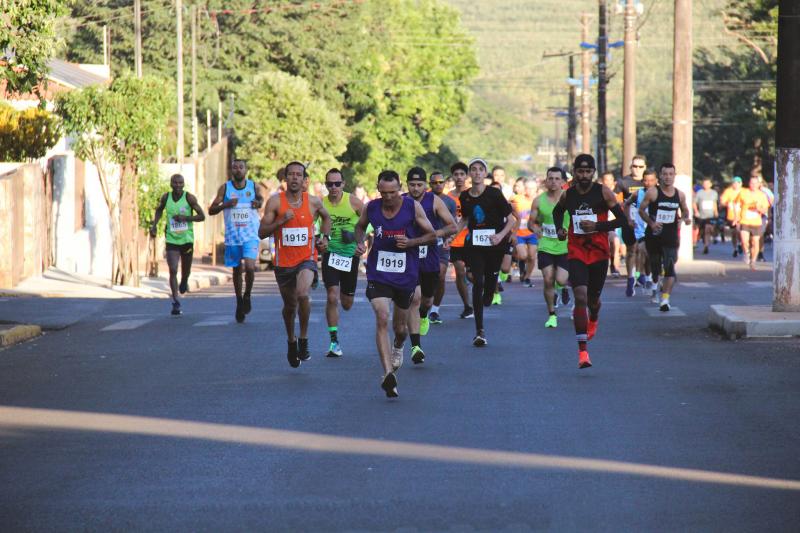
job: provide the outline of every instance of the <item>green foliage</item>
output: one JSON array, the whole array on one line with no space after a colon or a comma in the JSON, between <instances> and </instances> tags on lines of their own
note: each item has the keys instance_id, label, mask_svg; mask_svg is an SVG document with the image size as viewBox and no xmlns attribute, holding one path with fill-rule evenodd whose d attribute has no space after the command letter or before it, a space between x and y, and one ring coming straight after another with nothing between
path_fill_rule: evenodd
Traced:
<instances>
[{"instance_id":1,"label":"green foliage","mask_svg":"<svg viewBox=\"0 0 800 533\"><path fill-rule=\"evenodd\" d=\"M139 215L139 226L145 229L149 229L160 200L163 195L171 190L169 179L167 177L160 175L158 167L153 159L139 168L139 185L137 191L137 200ZM163 234L165 225L166 217L162 217L159 223L157 234Z\"/></svg>"},{"instance_id":2,"label":"green foliage","mask_svg":"<svg viewBox=\"0 0 800 533\"><path fill-rule=\"evenodd\" d=\"M22 161L38 159L44 156L48 150L55 145L60 137L59 118L44 110L31 108L20 112L6 104L0 102L0 161Z\"/></svg>"},{"instance_id":3,"label":"green foliage","mask_svg":"<svg viewBox=\"0 0 800 533\"><path fill-rule=\"evenodd\" d=\"M337 164L336 157L344 151L346 146L345 125L337 113L329 109L325 101L313 95L307 80L281 72L270 72L256 76L241 103L243 117L237 122L237 137L241 144L237 155L247 159L252 174L262 179L274 177L278 169L293 159L308 163L310 173L322 176L327 169Z\"/></svg>"},{"instance_id":4,"label":"green foliage","mask_svg":"<svg viewBox=\"0 0 800 533\"><path fill-rule=\"evenodd\" d=\"M38 84L45 80L48 70L47 64L62 43L56 36L55 25L56 19L66 13L71 0L1 0L0 5L0 51L3 51L3 59L0 63L0 80L6 81L8 90L12 92L38 92Z\"/></svg>"}]
</instances>

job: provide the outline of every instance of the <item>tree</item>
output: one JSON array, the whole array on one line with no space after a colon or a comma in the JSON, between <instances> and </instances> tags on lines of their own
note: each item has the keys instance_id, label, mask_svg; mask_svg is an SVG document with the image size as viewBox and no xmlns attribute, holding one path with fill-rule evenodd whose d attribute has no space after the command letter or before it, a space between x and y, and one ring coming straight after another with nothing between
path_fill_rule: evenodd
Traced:
<instances>
[{"instance_id":1,"label":"tree","mask_svg":"<svg viewBox=\"0 0 800 533\"><path fill-rule=\"evenodd\" d=\"M293 160L298 160L308 164L310 171L322 175L329 168L337 164L336 159L346 148L345 125L337 113L329 109L323 100L314 96L306 80L281 72L270 72L254 77L250 92L246 93L241 104L243 117L238 121L237 138L240 142L239 155L249 160L250 171L263 179L275 176L278 168Z\"/></svg>"},{"instance_id":2,"label":"tree","mask_svg":"<svg viewBox=\"0 0 800 533\"><path fill-rule=\"evenodd\" d=\"M0 161L15 161L34 160L45 156L48 150L55 145L60 137L59 118L44 110L35 108L18 111L6 104L0 102Z\"/></svg>"},{"instance_id":3,"label":"tree","mask_svg":"<svg viewBox=\"0 0 800 533\"><path fill-rule=\"evenodd\" d=\"M138 232L139 220L137 196L140 169L157 155L161 134L164 130L171 111L172 99L169 86L162 80L150 77L142 78L122 77L116 79L109 88L94 86L62 94L58 97L56 109L63 121L64 131L75 138L73 147L77 156L93 163L98 170L101 187L110 215L114 250L111 282L122 285L138 285ZM118 175L112 172L112 163L118 166Z\"/></svg>"},{"instance_id":4,"label":"tree","mask_svg":"<svg viewBox=\"0 0 800 533\"><path fill-rule=\"evenodd\" d=\"M54 55L61 43L56 37L55 24L57 18L64 15L71 0L0 0L0 60L0 80L7 82L7 91L20 93L33 92L41 97L40 84L46 81L48 70L47 63Z\"/></svg>"}]
</instances>

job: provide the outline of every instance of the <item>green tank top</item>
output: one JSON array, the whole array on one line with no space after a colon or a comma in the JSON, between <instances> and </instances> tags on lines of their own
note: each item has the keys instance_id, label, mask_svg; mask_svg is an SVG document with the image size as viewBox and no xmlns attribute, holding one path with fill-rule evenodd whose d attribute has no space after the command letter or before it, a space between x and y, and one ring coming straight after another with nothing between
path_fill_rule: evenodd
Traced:
<instances>
[{"instance_id":1,"label":"green tank top","mask_svg":"<svg viewBox=\"0 0 800 533\"><path fill-rule=\"evenodd\" d=\"M567 253L567 240L561 241L557 238L555 225L553 218L553 211L555 204L550 202L545 192L540 198L538 209L538 219L542 226L542 235L539 239L539 243L538 250L553 255L562 255ZM569 213L564 213L563 228L568 230L570 223L570 218Z\"/></svg>"},{"instance_id":2,"label":"green tank top","mask_svg":"<svg viewBox=\"0 0 800 533\"><path fill-rule=\"evenodd\" d=\"M166 242L172 244L186 244L194 242L193 229L193 222L177 222L172 219L176 215L180 215L191 216L193 211L186 198L187 193L184 191L181 197L177 202L173 200L172 192L168 192L166 206Z\"/></svg>"},{"instance_id":3,"label":"green tank top","mask_svg":"<svg viewBox=\"0 0 800 533\"><path fill-rule=\"evenodd\" d=\"M340 202L334 206L329 200L327 196L323 198L323 205L328 212L331 218L331 234L328 246L329 251L343 256L352 257L355 252L356 246L354 228L360 218L350 204L350 193L343 192Z\"/></svg>"}]
</instances>

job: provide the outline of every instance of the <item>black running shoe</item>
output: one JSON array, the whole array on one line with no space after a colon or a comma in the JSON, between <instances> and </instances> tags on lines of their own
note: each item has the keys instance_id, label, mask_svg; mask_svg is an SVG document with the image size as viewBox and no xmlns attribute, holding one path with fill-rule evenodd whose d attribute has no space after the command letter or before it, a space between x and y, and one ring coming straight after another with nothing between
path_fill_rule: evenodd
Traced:
<instances>
[{"instance_id":1,"label":"black running shoe","mask_svg":"<svg viewBox=\"0 0 800 533\"><path fill-rule=\"evenodd\" d=\"M242 309L245 315L249 314L250 313L252 308L251 305L251 298L250 294L246 294L243 296L242 305Z\"/></svg>"},{"instance_id":2,"label":"black running shoe","mask_svg":"<svg viewBox=\"0 0 800 533\"><path fill-rule=\"evenodd\" d=\"M182 314L181 308L181 304L180 303L175 301L172 305L171 315L176 316L178 316Z\"/></svg>"},{"instance_id":3,"label":"black running shoe","mask_svg":"<svg viewBox=\"0 0 800 533\"><path fill-rule=\"evenodd\" d=\"M483 330L480 330L476 335L473 340L473 346L478 347L483 347L487 345L488 343Z\"/></svg>"},{"instance_id":4,"label":"black running shoe","mask_svg":"<svg viewBox=\"0 0 800 533\"><path fill-rule=\"evenodd\" d=\"M302 361L306 361L310 359L311 355L308 348L308 338L298 338L298 358Z\"/></svg>"},{"instance_id":5,"label":"black running shoe","mask_svg":"<svg viewBox=\"0 0 800 533\"><path fill-rule=\"evenodd\" d=\"M468 306L467 306L460 315L460 319L465 319L474 317L474 311L472 307Z\"/></svg>"},{"instance_id":6,"label":"black running shoe","mask_svg":"<svg viewBox=\"0 0 800 533\"><path fill-rule=\"evenodd\" d=\"M239 299L237 299L237 303L236 307L235 316L237 323L243 323L245 320L245 314L243 308L243 301Z\"/></svg>"},{"instance_id":7,"label":"black running shoe","mask_svg":"<svg viewBox=\"0 0 800 533\"><path fill-rule=\"evenodd\" d=\"M389 372L384 378L382 382L381 387L385 392L387 397L390 398L398 397L399 395L397 389L397 381L396 377L393 372Z\"/></svg>"},{"instance_id":8,"label":"black running shoe","mask_svg":"<svg viewBox=\"0 0 800 533\"><path fill-rule=\"evenodd\" d=\"M296 368L301 365L301 361L298 356L298 341L296 340L294 341L288 341L288 347L287 358L289 363L291 367Z\"/></svg>"},{"instance_id":9,"label":"black running shoe","mask_svg":"<svg viewBox=\"0 0 800 533\"><path fill-rule=\"evenodd\" d=\"M185 294L188 290L188 279L182 279L179 285L179 290L180 294Z\"/></svg>"}]
</instances>

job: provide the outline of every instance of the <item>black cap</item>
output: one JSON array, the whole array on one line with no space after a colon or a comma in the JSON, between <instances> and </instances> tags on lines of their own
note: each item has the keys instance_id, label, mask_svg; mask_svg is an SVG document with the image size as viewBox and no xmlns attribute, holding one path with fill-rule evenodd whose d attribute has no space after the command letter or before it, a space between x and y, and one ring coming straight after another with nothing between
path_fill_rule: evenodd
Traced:
<instances>
[{"instance_id":1,"label":"black cap","mask_svg":"<svg viewBox=\"0 0 800 533\"><path fill-rule=\"evenodd\" d=\"M596 169L595 159L589 154L579 154L574 161L574 168L587 168Z\"/></svg>"},{"instance_id":2,"label":"black cap","mask_svg":"<svg viewBox=\"0 0 800 533\"><path fill-rule=\"evenodd\" d=\"M413 167L408 171L407 176L407 181L421 181L425 182L427 178L426 173L424 169L420 167Z\"/></svg>"}]
</instances>

